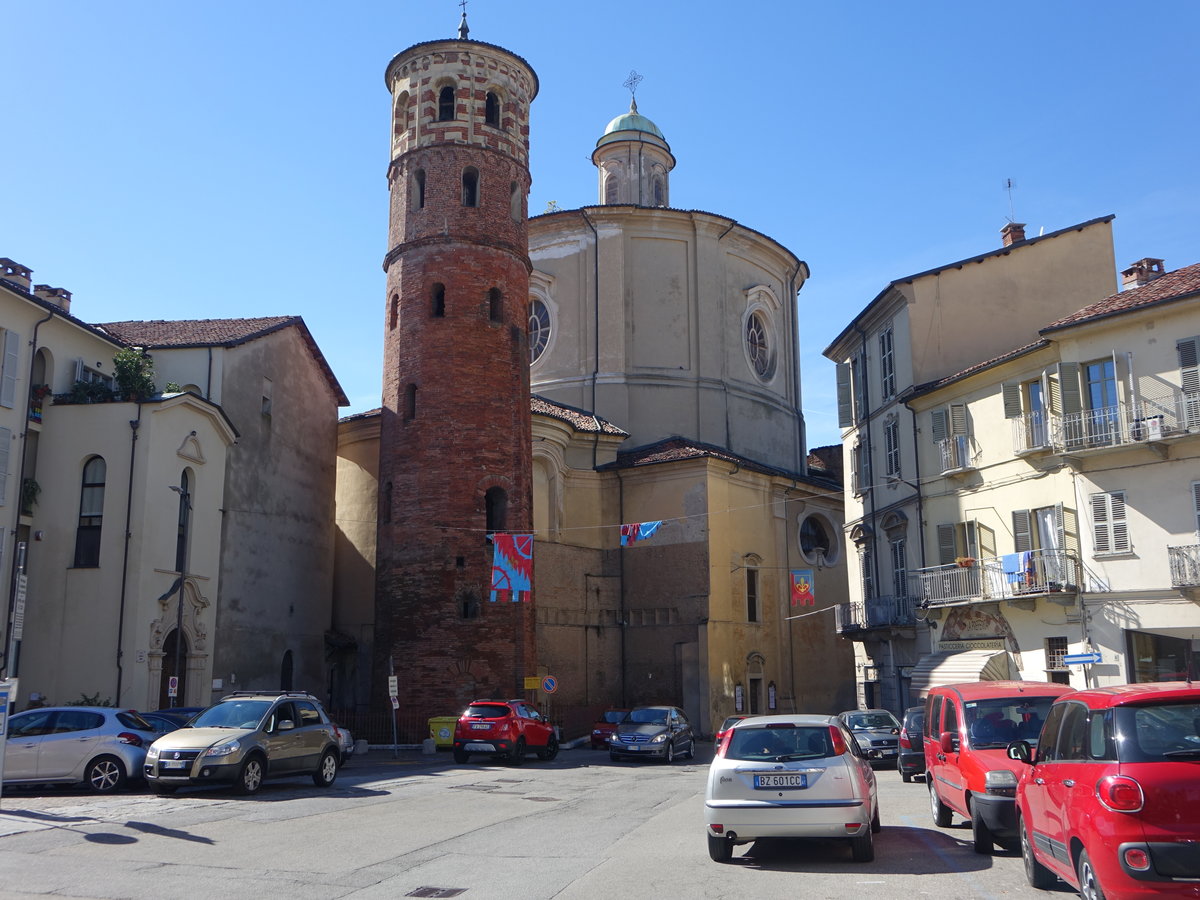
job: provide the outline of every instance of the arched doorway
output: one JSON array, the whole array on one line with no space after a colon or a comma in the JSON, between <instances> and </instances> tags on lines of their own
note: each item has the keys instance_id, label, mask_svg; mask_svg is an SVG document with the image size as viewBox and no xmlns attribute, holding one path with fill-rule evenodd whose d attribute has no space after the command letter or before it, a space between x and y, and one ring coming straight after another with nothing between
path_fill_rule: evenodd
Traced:
<instances>
[{"instance_id":1,"label":"arched doorway","mask_svg":"<svg viewBox=\"0 0 1200 900\"><path fill-rule=\"evenodd\" d=\"M177 695L174 706L186 706L187 686L186 677L189 649L186 634L181 639L182 643L177 652L176 645L178 630L174 629L167 636L163 643L163 658L160 682L160 696L158 708L163 709L172 706L169 690L169 679L176 674L179 678ZM176 671L176 660L178 656L179 672Z\"/></svg>"}]
</instances>

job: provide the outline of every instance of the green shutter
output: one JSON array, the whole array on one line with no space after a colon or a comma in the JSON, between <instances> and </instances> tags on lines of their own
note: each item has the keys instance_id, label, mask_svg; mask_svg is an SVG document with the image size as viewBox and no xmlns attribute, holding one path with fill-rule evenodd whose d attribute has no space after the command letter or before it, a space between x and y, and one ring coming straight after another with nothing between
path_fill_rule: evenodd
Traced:
<instances>
[{"instance_id":1,"label":"green shutter","mask_svg":"<svg viewBox=\"0 0 1200 900\"><path fill-rule=\"evenodd\" d=\"M955 526L951 524L938 524L937 529L939 565L946 565L953 564L957 555L955 536Z\"/></svg>"},{"instance_id":2,"label":"green shutter","mask_svg":"<svg viewBox=\"0 0 1200 900\"><path fill-rule=\"evenodd\" d=\"M1021 388L1020 383L1014 382L1007 382L1002 385L1002 392L1004 415L1007 419L1017 418L1022 415Z\"/></svg>"},{"instance_id":3,"label":"green shutter","mask_svg":"<svg viewBox=\"0 0 1200 900\"><path fill-rule=\"evenodd\" d=\"M947 410L943 409L936 409L931 412L931 432L932 440L936 443L946 439L948 436L948 419Z\"/></svg>"},{"instance_id":4,"label":"green shutter","mask_svg":"<svg viewBox=\"0 0 1200 900\"><path fill-rule=\"evenodd\" d=\"M1019 553L1032 550L1032 530L1031 513L1029 509L1012 510L1014 551Z\"/></svg>"},{"instance_id":5,"label":"green shutter","mask_svg":"<svg viewBox=\"0 0 1200 900\"><path fill-rule=\"evenodd\" d=\"M850 365L846 363L839 363L836 367L836 376L838 423L839 427L846 428L854 424L851 394Z\"/></svg>"}]
</instances>

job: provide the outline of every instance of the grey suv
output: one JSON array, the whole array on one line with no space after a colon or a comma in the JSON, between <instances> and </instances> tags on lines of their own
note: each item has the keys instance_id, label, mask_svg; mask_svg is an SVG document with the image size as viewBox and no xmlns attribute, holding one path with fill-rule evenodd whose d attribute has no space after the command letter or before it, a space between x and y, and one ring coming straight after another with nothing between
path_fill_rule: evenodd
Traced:
<instances>
[{"instance_id":1,"label":"grey suv","mask_svg":"<svg viewBox=\"0 0 1200 900\"><path fill-rule=\"evenodd\" d=\"M341 753L336 730L316 697L300 692L238 692L226 696L191 720L188 724L155 740L147 753L143 772L150 789L159 794L173 793L178 787L195 784L230 783L239 794L254 794L266 778L310 775L317 786L328 787L335 781Z\"/></svg>"}]
</instances>

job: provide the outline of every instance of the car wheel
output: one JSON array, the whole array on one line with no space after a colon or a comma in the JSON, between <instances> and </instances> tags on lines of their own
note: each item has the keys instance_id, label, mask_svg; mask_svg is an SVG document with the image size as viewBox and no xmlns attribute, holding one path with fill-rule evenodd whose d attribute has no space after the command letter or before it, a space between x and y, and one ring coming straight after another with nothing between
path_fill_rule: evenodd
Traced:
<instances>
[{"instance_id":1,"label":"car wheel","mask_svg":"<svg viewBox=\"0 0 1200 900\"><path fill-rule=\"evenodd\" d=\"M89 762L85 770L85 780L90 790L95 793L105 794L117 791L125 784L126 776L123 766L119 760L110 756L103 756Z\"/></svg>"},{"instance_id":2,"label":"car wheel","mask_svg":"<svg viewBox=\"0 0 1200 900\"><path fill-rule=\"evenodd\" d=\"M171 785L150 784L151 791L155 794L165 796L174 794L177 790L177 786Z\"/></svg>"},{"instance_id":3,"label":"car wheel","mask_svg":"<svg viewBox=\"0 0 1200 900\"><path fill-rule=\"evenodd\" d=\"M938 796L933 781L927 776L933 821L937 827L947 827L951 824L952 818L952 810L943 803Z\"/></svg>"},{"instance_id":4,"label":"car wheel","mask_svg":"<svg viewBox=\"0 0 1200 900\"><path fill-rule=\"evenodd\" d=\"M1054 886L1057 880L1055 875L1035 858L1031 838L1022 818L1018 815L1017 823L1020 839L1020 846L1025 874L1030 885L1041 890L1045 890Z\"/></svg>"},{"instance_id":5,"label":"car wheel","mask_svg":"<svg viewBox=\"0 0 1200 900\"><path fill-rule=\"evenodd\" d=\"M880 833L882 826L878 806L876 806L871 822L871 831L874 833Z\"/></svg>"},{"instance_id":6,"label":"car wheel","mask_svg":"<svg viewBox=\"0 0 1200 900\"><path fill-rule=\"evenodd\" d=\"M971 810L971 820L973 840L973 847L976 853L988 855L992 854L994 847L994 840L991 830L984 820L980 811L972 803Z\"/></svg>"},{"instance_id":7,"label":"car wheel","mask_svg":"<svg viewBox=\"0 0 1200 900\"><path fill-rule=\"evenodd\" d=\"M545 761L551 761L558 755L559 745L556 736L551 734L548 739L546 746L543 750L538 751L538 759Z\"/></svg>"},{"instance_id":8,"label":"car wheel","mask_svg":"<svg viewBox=\"0 0 1200 900\"><path fill-rule=\"evenodd\" d=\"M862 835L850 839L853 861L858 862L872 862L875 856L874 852L873 837L871 828L867 828Z\"/></svg>"},{"instance_id":9,"label":"car wheel","mask_svg":"<svg viewBox=\"0 0 1200 900\"><path fill-rule=\"evenodd\" d=\"M453 758L456 764L463 764L468 763L469 755L466 751L458 749L453 749Z\"/></svg>"},{"instance_id":10,"label":"car wheel","mask_svg":"<svg viewBox=\"0 0 1200 900\"><path fill-rule=\"evenodd\" d=\"M610 761L614 762L619 761L620 757L617 753L610 751Z\"/></svg>"},{"instance_id":11,"label":"car wheel","mask_svg":"<svg viewBox=\"0 0 1200 900\"><path fill-rule=\"evenodd\" d=\"M1104 900L1105 894L1099 882L1098 877L1086 851L1081 851L1078 862L1077 871L1080 897L1084 900Z\"/></svg>"},{"instance_id":12,"label":"car wheel","mask_svg":"<svg viewBox=\"0 0 1200 900\"><path fill-rule=\"evenodd\" d=\"M913 777L911 773L901 771L901 778L904 783L911 783Z\"/></svg>"},{"instance_id":13,"label":"car wheel","mask_svg":"<svg viewBox=\"0 0 1200 900\"><path fill-rule=\"evenodd\" d=\"M726 838L709 834L707 837L708 849L710 857L713 861L721 863L727 863L731 861L733 849L733 842Z\"/></svg>"},{"instance_id":14,"label":"car wheel","mask_svg":"<svg viewBox=\"0 0 1200 900\"><path fill-rule=\"evenodd\" d=\"M256 755L244 761L234 786L236 793L243 795L251 795L257 792L261 787L264 775L264 770L262 758Z\"/></svg>"},{"instance_id":15,"label":"car wheel","mask_svg":"<svg viewBox=\"0 0 1200 900\"><path fill-rule=\"evenodd\" d=\"M664 758L665 763L669 765L673 763L675 758L674 742L669 742L667 746Z\"/></svg>"},{"instance_id":16,"label":"car wheel","mask_svg":"<svg viewBox=\"0 0 1200 900\"><path fill-rule=\"evenodd\" d=\"M332 750L327 750L322 756L317 771L312 774L313 782L319 787L330 787L335 781L338 770L338 754Z\"/></svg>"},{"instance_id":17,"label":"car wheel","mask_svg":"<svg viewBox=\"0 0 1200 900\"><path fill-rule=\"evenodd\" d=\"M524 763L527 750L526 743L524 737L520 737L515 743L511 752L510 760L513 766L519 766Z\"/></svg>"}]
</instances>

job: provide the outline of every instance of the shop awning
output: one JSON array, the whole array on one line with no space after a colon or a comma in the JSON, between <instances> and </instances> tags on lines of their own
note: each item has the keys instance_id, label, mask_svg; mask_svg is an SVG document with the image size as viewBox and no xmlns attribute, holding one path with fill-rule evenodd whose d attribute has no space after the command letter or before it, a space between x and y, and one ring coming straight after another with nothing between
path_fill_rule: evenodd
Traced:
<instances>
[{"instance_id":1,"label":"shop awning","mask_svg":"<svg viewBox=\"0 0 1200 900\"><path fill-rule=\"evenodd\" d=\"M924 697L932 686L986 680L1006 680L1012 677L1008 651L993 649L975 650L947 651L928 654L922 657L913 669L909 688L911 697Z\"/></svg>"}]
</instances>

